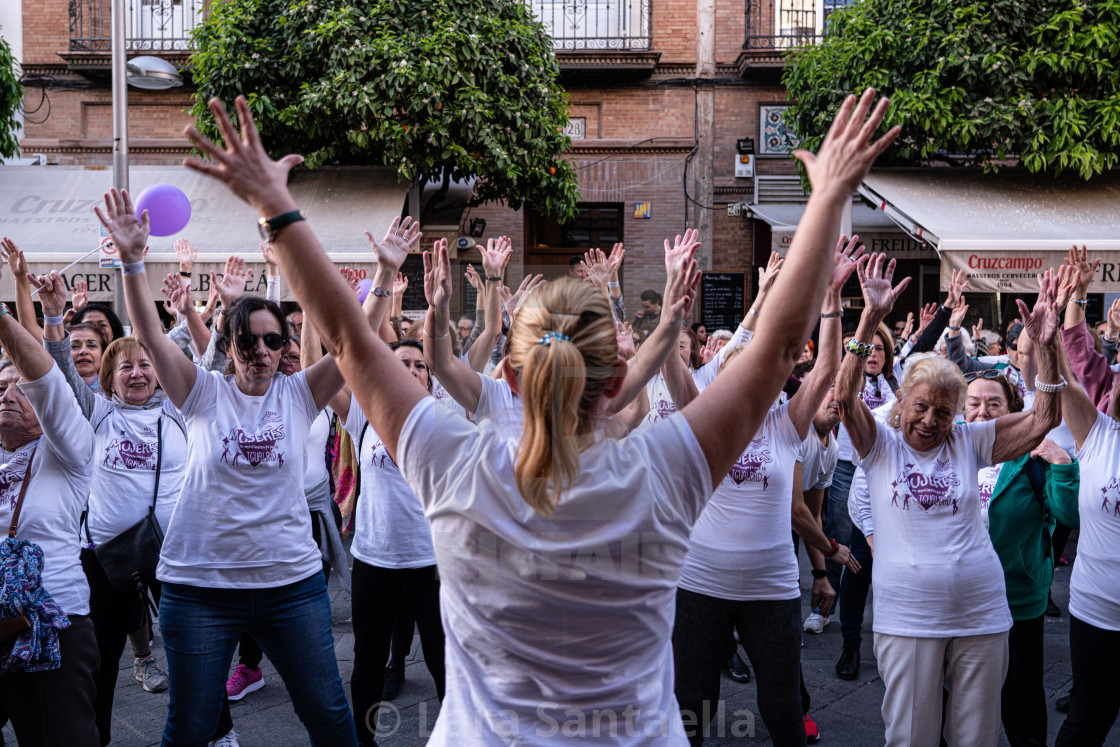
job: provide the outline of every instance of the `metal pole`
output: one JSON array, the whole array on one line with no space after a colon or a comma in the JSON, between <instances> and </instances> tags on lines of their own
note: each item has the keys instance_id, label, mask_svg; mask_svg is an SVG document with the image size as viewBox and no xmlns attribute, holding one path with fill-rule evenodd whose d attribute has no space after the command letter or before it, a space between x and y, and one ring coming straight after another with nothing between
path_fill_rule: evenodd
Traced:
<instances>
[{"instance_id":1,"label":"metal pole","mask_svg":"<svg viewBox=\"0 0 1120 747\"><path fill-rule=\"evenodd\" d=\"M111 0L111 42L112 88L113 150L113 186L118 189L128 189L129 185L128 165L129 161L128 141L127 90L127 73L125 47L125 0ZM114 281L114 309L124 325L129 323L124 297L123 277L119 274Z\"/></svg>"}]
</instances>

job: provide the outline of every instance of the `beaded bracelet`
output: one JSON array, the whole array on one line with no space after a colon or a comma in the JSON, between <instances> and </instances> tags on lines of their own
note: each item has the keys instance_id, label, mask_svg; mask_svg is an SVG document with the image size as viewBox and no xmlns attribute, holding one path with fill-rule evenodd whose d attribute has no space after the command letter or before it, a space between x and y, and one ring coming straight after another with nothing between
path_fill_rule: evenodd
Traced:
<instances>
[{"instance_id":1,"label":"beaded bracelet","mask_svg":"<svg viewBox=\"0 0 1120 747\"><path fill-rule=\"evenodd\" d=\"M1035 381L1035 387L1037 391L1050 394L1059 392L1068 387L1068 381L1062 376L1060 376L1060 382L1053 384L1044 384L1036 376Z\"/></svg>"},{"instance_id":2,"label":"beaded bracelet","mask_svg":"<svg viewBox=\"0 0 1120 747\"><path fill-rule=\"evenodd\" d=\"M848 340L845 344L845 349L849 352L858 357L866 359L870 357L874 349L873 345L858 341L853 337Z\"/></svg>"}]
</instances>

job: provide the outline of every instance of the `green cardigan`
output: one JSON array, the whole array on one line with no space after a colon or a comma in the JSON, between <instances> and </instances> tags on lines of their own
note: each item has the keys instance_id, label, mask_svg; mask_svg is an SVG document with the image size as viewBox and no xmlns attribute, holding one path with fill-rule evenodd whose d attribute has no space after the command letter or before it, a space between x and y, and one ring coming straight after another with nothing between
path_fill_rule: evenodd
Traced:
<instances>
[{"instance_id":1,"label":"green cardigan","mask_svg":"<svg viewBox=\"0 0 1120 747\"><path fill-rule=\"evenodd\" d=\"M989 503L989 531L993 545L1004 569L1008 602L1013 620L1028 620L1043 616L1047 605L1054 569L1051 534L1057 521L1071 527L1079 527L1078 497L1079 487L1079 466L1076 460L1069 464L1052 465L1042 460L1045 504L1035 495L1026 468L1030 454L1004 464Z\"/></svg>"}]
</instances>

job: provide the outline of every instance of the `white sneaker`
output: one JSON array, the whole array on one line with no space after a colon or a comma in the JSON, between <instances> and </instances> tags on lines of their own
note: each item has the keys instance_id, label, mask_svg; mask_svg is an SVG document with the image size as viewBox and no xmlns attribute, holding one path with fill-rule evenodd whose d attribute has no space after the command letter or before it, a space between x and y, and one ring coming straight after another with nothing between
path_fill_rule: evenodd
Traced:
<instances>
[{"instance_id":1,"label":"white sneaker","mask_svg":"<svg viewBox=\"0 0 1120 747\"><path fill-rule=\"evenodd\" d=\"M209 743L209 747L240 747L237 733L231 730L223 737Z\"/></svg>"},{"instance_id":2,"label":"white sneaker","mask_svg":"<svg viewBox=\"0 0 1120 747\"><path fill-rule=\"evenodd\" d=\"M811 613L804 622L803 629L806 633L818 634L822 633L829 623L829 618L816 613Z\"/></svg>"}]
</instances>

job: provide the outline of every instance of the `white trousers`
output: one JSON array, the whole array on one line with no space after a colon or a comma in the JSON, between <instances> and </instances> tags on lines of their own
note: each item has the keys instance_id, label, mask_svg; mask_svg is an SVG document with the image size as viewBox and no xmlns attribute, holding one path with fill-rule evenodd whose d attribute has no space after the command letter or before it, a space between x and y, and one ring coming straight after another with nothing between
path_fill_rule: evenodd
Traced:
<instances>
[{"instance_id":1,"label":"white trousers","mask_svg":"<svg viewBox=\"0 0 1120 747\"><path fill-rule=\"evenodd\" d=\"M948 638L915 638L876 633L874 637L874 650L886 691L882 707L887 747L938 747L941 731L943 691L949 690L944 734L949 747L983 747L997 745L1000 726L1001 689L1008 669L1008 632L996 634Z\"/></svg>"}]
</instances>

